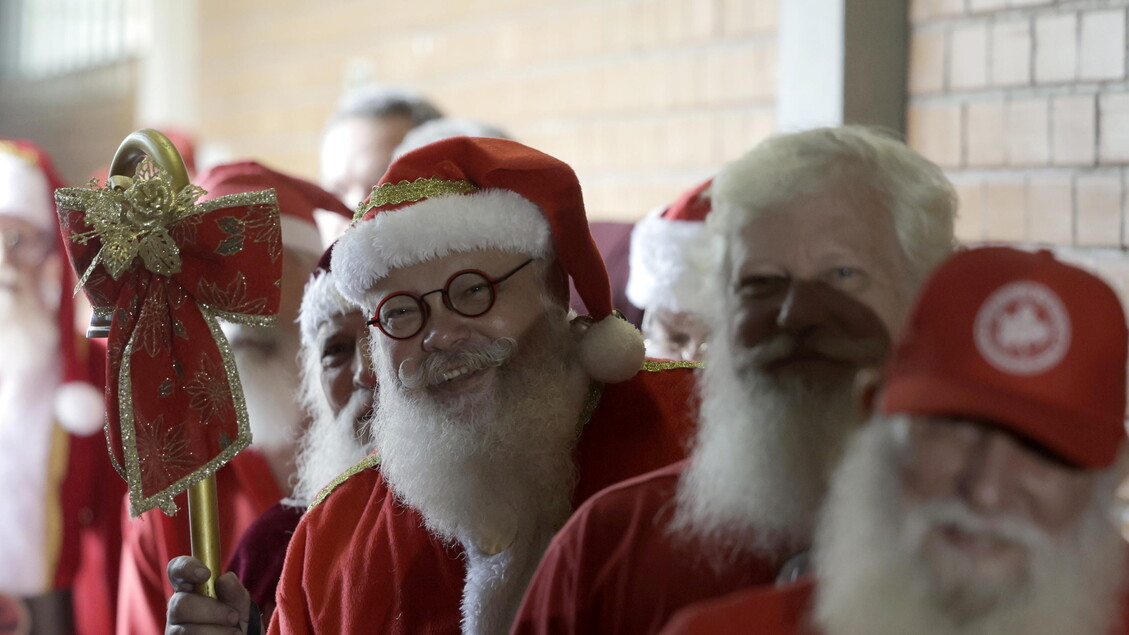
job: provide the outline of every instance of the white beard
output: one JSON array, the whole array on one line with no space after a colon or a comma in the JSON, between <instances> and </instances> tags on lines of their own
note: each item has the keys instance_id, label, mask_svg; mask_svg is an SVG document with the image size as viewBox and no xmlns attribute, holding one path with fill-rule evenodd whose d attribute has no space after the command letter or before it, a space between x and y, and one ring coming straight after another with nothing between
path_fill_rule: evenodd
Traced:
<instances>
[{"instance_id":1,"label":"white beard","mask_svg":"<svg viewBox=\"0 0 1129 635\"><path fill-rule=\"evenodd\" d=\"M384 478L398 498L421 513L429 530L446 540L460 542L469 556L462 604L464 633L507 633L528 582L550 538L569 516L575 475L572 453L578 431L579 403L572 403L565 387L575 375L568 348L570 336L566 322L556 329L548 318L534 328L510 359L497 368L497 389L487 394L465 395L454 403L439 404L426 387L408 389L380 353L376 365L380 390L374 428ZM485 554L507 548L493 557Z\"/></svg>"},{"instance_id":2,"label":"white beard","mask_svg":"<svg viewBox=\"0 0 1129 635\"><path fill-rule=\"evenodd\" d=\"M770 378L748 361L749 354L735 355L723 329L715 329L701 380L700 426L686 471L678 483L675 515L669 528L673 535L694 540L695 549L718 568L745 554L783 555L809 545L831 476L848 438L862 420L853 402L851 379L815 385L797 376Z\"/></svg>"},{"instance_id":3,"label":"white beard","mask_svg":"<svg viewBox=\"0 0 1129 635\"><path fill-rule=\"evenodd\" d=\"M311 503L323 487L347 469L371 453L374 444L366 438L360 440L355 433L355 423L365 416L373 404L370 396L356 390L335 418L326 407L327 416L316 417L302 436L297 457L297 479L292 496L302 507Z\"/></svg>"},{"instance_id":4,"label":"white beard","mask_svg":"<svg viewBox=\"0 0 1129 635\"><path fill-rule=\"evenodd\" d=\"M256 348L233 345L232 350L243 389L254 446L266 452L279 452L291 447L296 443L303 419L297 400L300 388L298 373L298 338L288 331L277 327L251 327L222 323L223 330L232 341L246 336L257 341L271 342L274 348L268 355Z\"/></svg>"},{"instance_id":5,"label":"white beard","mask_svg":"<svg viewBox=\"0 0 1129 635\"><path fill-rule=\"evenodd\" d=\"M893 419L876 419L858 436L837 473L832 494L818 533L815 561L819 584L814 614L818 625L826 635L1011 635L1052 635L1083 634L1106 635L1121 617L1125 545L1110 517L1115 483L1113 478L1104 478L1082 518L1062 536L1050 536L1033 525L1014 518L996 528L1028 548L1030 558L1027 572L1009 575L988 562L978 562L953 549L939 557L926 557L923 542L933 518L964 519L966 524L985 525L990 522L959 504L919 505L903 502L896 463L898 450Z\"/></svg>"},{"instance_id":6,"label":"white beard","mask_svg":"<svg viewBox=\"0 0 1129 635\"><path fill-rule=\"evenodd\" d=\"M0 288L0 322L5 326L0 332L0 350L5 351L0 357L0 377L24 373L51 366L58 366L61 362L55 353L59 338L55 309L40 296L44 291L33 286L32 281L10 268L1 268L0 273L0 282L12 284L14 288Z\"/></svg>"}]
</instances>

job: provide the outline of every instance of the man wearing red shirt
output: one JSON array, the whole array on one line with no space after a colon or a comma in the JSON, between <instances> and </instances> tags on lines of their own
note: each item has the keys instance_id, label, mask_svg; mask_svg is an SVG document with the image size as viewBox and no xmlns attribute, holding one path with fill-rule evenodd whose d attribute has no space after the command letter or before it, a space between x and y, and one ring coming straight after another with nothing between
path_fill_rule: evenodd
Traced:
<instances>
[{"instance_id":1,"label":"man wearing red shirt","mask_svg":"<svg viewBox=\"0 0 1129 635\"><path fill-rule=\"evenodd\" d=\"M704 311L713 321L702 381L701 426L690 459L608 489L580 508L550 546L527 593L515 627L516 633L654 633L681 607L750 585L771 583L792 556L808 548L830 476L848 436L861 422L851 399L855 372L884 361L892 334L898 333L918 282L952 248L953 192L940 170L899 142L861 128L818 129L772 138L719 172L711 189L712 210L705 222L715 241L712 302Z\"/></svg>"}]
</instances>

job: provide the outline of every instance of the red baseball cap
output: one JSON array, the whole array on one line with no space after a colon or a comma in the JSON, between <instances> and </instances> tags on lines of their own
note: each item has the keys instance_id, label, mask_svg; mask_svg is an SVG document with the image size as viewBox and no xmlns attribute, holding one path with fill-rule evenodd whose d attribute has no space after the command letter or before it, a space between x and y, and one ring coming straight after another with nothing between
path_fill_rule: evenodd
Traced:
<instances>
[{"instance_id":1,"label":"red baseball cap","mask_svg":"<svg viewBox=\"0 0 1129 635\"><path fill-rule=\"evenodd\" d=\"M912 312L905 332L886 368L886 386L879 406L882 412L966 417L997 425L1041 445L1070 462L1089 469L1111 465L1125 437L1127 330L1122 306L1113 291L1095 275L1057 260L1049 251L1027 252L1001 246L961 251L942 264L929 279Z\"/></svg>"}]
</instances>

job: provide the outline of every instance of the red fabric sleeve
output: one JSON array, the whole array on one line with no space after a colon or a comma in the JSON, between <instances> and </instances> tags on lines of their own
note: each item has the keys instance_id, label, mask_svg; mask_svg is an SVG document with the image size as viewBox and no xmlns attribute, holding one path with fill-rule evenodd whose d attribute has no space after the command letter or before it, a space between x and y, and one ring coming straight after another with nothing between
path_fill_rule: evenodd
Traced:
<instances>
[{"instance_id":1,"label":"red fabric sleeve","mask_svg":"<svg viewBox=\"0 0 1129 635\"><path fill-rule=\"evenodd\" d=\"M191 554L191 545L186 494L177 499L182 511L174 517L169 517L157 510L152 510L135 519L128 517L128 499L123 506L123 548L119 584L117 634L122 635L145 635L151 633L163 633L168 600L173 592L166 575L167 562L174 557ZM269 506L282 498L267 461L255 450L244 450L216 474L220 524L221 562L228 563L241 535Z\"/></svg>"}]
</instances>

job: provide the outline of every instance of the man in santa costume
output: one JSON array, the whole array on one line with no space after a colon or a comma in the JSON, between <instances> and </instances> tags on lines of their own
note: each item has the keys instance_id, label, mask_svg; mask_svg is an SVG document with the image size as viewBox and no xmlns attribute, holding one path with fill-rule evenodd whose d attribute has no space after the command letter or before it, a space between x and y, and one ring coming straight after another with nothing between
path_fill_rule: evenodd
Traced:
<instances>
[{"instance_id":1,"label":"man in santa costume","mask_svg":"<svg viewBox=\"0 0 1129 635\"><path fill-rule=\"evenodd\" d=\"M711 189L713 210L707 220L717 258L708 279L713 295L702 311L712 317L712 331L703 375L699 431L690 459L608 489L579 509L550 546L525 598L515 629L518 633L654 633L679 607L750 585L772 583L793 554L807 550L832 471L850 434L861 423L851 398L854 375L860 369L882 363L892 335L898 333L918 283L952 249L954 194L939 168L895 140L859 127L815 129L771 138L719 172Z\"/></svg>"},{"instance_id":2,"label":"man in santa costume","mask_svg":"<svg viewBox=\"0 0 1129 635\"><path fill-rule=\"evenodd\" d=\"M378 454L362 462L308 511L291 541L270 632L505 633L544 547L575 506L605 486L680 458L690 430L691 364L644 362L641 334L612 313L607 275L588 230L580 188L573 170L559 160L509 140L457 137L428 145L398 158L372 194L361 219L334 248L332 270L340 290L370 316L373 361L379 386L374 431ZM223 604L185 592L169 610L181 622L236 624L248 618L249 607L233 576L217 581ZM567 310L570 278L587 304L588 316L571 320ZM199 572L186 567L169 573L183 591Z\"/></svg>"},{"instance_id":3,"label":"man in santa costume","mask_svg":"<svg viewBox=\"0 0 1129 635\"><path fill-rule=\"evenodd\" d=\"M44 151L28 141L0 138L0 317L5 325L0 337L0 488L0 556L5 565L0 576L0 611L16 633L27 627L38 633L112 633L120 537L118 512L125 485L111 467L102 430L104 410L101 393L105 371L104 351L77 331L73 293L75 281L61 249L61 237L53 202L54 190L62 185Z\"/></svg>"},{"instance_id":4,"label":"man in santa costume","mask_svg":"<svg viewBox=\"0 0 1129 635\"><path fill-rule=\"evenodd\" d=\"M278 172L252 161L218 166L200 176L196 183L208 193L202 200L272 188L276 190L281 218L283 268L280 310L275 327L260 327L223 323L243 386L253 443L216 474L220 508L220 533L223 562L227 562L244 531L261 513L290 493L300 435L307 422L299 403L298 357L299 337L297 320L303 286L323 249L313 215L315 208L346 215L350 212L337 199L314 184ZM119 634L158 633L164 629L167 601L172 592L164 573L169 559L191 552L188 515L183 512L171 518L155 509L131 520L126 506L123 519L124 548L121 571L118 630ZM223 291L239 294L239 288Z\"/></svg>"},{"instance_id":5,"label":"man in santa costume","mask_svg":"<svg viewBox=\"0 0 1129 635\"><path fill-rule=\"evenodd\" d=\"M299 356L301 363L301 403L311 423L302 436L297 462L297 481L291 496L272 506L249 527L237 546L229 567L246 587L267 624L273 611L275 593L282 569L286 548L301 516L320 491L335 478L372 452L373 446L370 424L375 388L375 377L367 353L367 319L360 309L345 300L337 290L328 267L331 252L327 251L305 287L300 313L301 341Z\"/></svg>"},{"instance_id":6,"label":"man in santa costume","mask_svg":"<svg viewBox=\"0 0 1129 635\"><path fill-rule=\"evenodd\" d=\"M704 230L705 220L711 208L708 189L712 182L710 178L683 194L671 204L652 211L632 228L630 255L630 273L626 288L627 297L634 305L643 309L642 327L648 356L663 359L697 360L701 358L709 332L708 317L701 312L706 305L705 279L710 261L710 243Z\"/></svg>"},{"instance_id":7,"label":"man in santa costume","mask_svg":"<svg viewBox=\"0 0 1129 635\"><path fill-rule=\"evenodd\" d=\"M866 391L879 410L851 445L839 469L818 531L813 560L814 574L786 587L755 589L681 613L667 630L672 633L795 633L835 635L940 634L1109 634L1127 632L1126 546L1115 522L1115 490L1129 468L1124 425L1127 331L1122 307L1110 287L1092 275L1056 260L1050 252L1029 253L1006 248L987 248L959 253L938 269L926 286L884 376L884 386Z\"/></svg>"}]
</instances>

